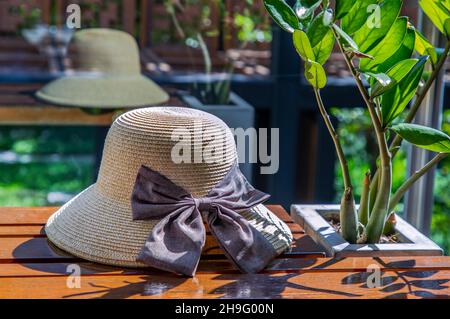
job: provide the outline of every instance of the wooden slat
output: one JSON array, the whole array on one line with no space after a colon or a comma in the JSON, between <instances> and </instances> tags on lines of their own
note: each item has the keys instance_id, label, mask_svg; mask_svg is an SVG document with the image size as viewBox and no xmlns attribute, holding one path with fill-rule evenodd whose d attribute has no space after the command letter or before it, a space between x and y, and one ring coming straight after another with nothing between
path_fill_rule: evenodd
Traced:
<instances>
[{"instance_id":1,"label":"wooden slat","mask_svg":"<svg viewBox=\"0 0 450 319\"><path fill-rule=\"evenodd\" d=\"M110 113L92 116L86 113L77 108L55 107L51 106L29 107L17 105L19 106L7 107L0 107L0 124L7 125L76 125L74 126L81 125L110 126L115 117L114 113Z\"/></svg>"},{"instance_id":2,"label":"wooden slat","mask_svg":"<svg viewBox=\"0 0 450 319\"><path fill-rule=\"evenodd\" d=\"M33 106L11 105L13 106L4 107L0 106L0 125L60 125L83 126L110 126L116 117L124 112L123 111L111 112L99 115L91 115L77 108L50 106ZM175 106L180 104L176 99L172 99L163 105Z\"/></svg>"},{"instance_id":3,"label":"wooden slat","mask_svg":"<svg viewBox=\"0 0 450 319\"><path fill-rule=\"evenodd\" d=\"M47 58L42 55L34 53L15 51L17 52L0 52L0 64L7 65L15 64L18 65L23 65L25 64L30 65L47 66Z\"/></svg>"},{"instance_id":4,"label":"wooden slat","mask_svg":"<svg viewBox=\"0 0 450 319\"><path fill-rule=\"evenodd\" d=\"M123 0L122 18L123 20L123 30L129 33L129 34L134 35L135 33L135 21L136 5L136 1L134 0Z\"/></svg>"},{"instance_id":5,"label":"wooden slat","mask_svg":"<svg viewBox=\"0 0 450 319\"><path fill-rule=\"evenodd\" d=\"M151 31L149 23L150 19L151 19L150 14L150 5L147 0L141 0L140 5L140 15L139 36L139 42L141 49L149 44L150 44L149 38L151 37Z\"/></svg>"},{"instance_id":6,"label":"wooden slat","mask_svg":"<svg viewBox=\"0 0 450 319\"><path fill-rule=\"evenodd\" d=\"M44 225L49 217L60 207L0 207L0 225L29 225L31 224ZM286 223L293 224L297 225L292 220L289 215L281 206L277 205L267 205L267 207L283 221Z\"/></svg>"},{"instance_id":7,"label":"wooden slat","mask_svg":"<svg viewBox=\"0 0 450 319\"><path fill-rule=\"evenodd\" d=\"M5 263L45 262L62 262L64 261L75 262L80 259L63 252L56 248L49 245L47 238L40 236L38 237L0 237L0 264ZM297 239L291 251L283 254L284 257L299 258L325 257L325 253L306 235L302 234L296 234ZM222 249L220 249L215 238L210 235L207 236L202 258L215 259L225 259ZM302 243L299 247L297 243Z\"/></svg>"},{"instance_id":8,"label":"wooden slat","mask_svg":"<svg viewBox=\"0 0 450 319\"><path fill-rule=\"evenodd\" d=\"M13 85L9 84L5 85L0 84L0 125L60 125L83 126L110 126L116 117L127 110L122 110L99 115L91 115L75 107L65 107L53 105L47 105L40 102L33 98L33 93L43 85L41 84L23 84ZM184 105L173 93L168 102L160 105L180 106ZM175 92L170 88L164 88L170 93Z\"/></svg>"},{"instance_id":9,"label":"wooden slat","mask_svg":"<svg viewBox=\"0 0 450 319\"><path fill-rule=\"evenodd\" d=\"M43 237L44 235L42 229L50 215L54 213L59 207L0 207L0 238L15 237ZM304 234L304 230L299 225L294 223L285 210L281 206L273 205L268 205L268 207L288 225L293 234ZM296 237L297 241L302 241L302 245L307 244L311 252L318 250L318 247L310 240L302 237Z\"/></svg>"},{"instance_id":10,"label":"wooden slat","mask_svg":"<svg viewBox=\"0 0 450 319\"><path fill-rule=\"evenodd\" d=\"M410 258L396 257L374 258L363 257L365 258L345 258L340 260L328 258L278 258L270 263L263 272L268 273L315 272L313 273L334 272L365 272L369 267L378 266L381 271L395 271L401 273L407 273L413 271L429 272L446 271L450 271L450 258L446 257L434 257L430 258L426 257ZM63 276L67 276L68 272L68 266L73 264L68 262L59 262L57 263L20 263L0 264L0 278L11 277ZM161 273L154 269L138 269L114 267L84 261L76 264L80 266L81 275L144 275ZM197 270L198 273L239 273L231 264L228 260L206 260L202 259Z\"/></svg>"},{"instance_id":11,"label":"wooden slat","mask_svg":"<svg viewBox=\"0 0 450 319\"><path fill-rule=\"evenodd\" d=\"M46 238L22 238L19 237L15 238L0 238L0 263L11 263L15 262L19 263L24 262L64 262L62 261L75 262L80 259L74 257L59 250L50 247Z\"/></svg>"},{"instance_id":12,"label":"wooden slat","mask_svg":"<svg viewBox=\"0 0 450 319\"><path fill-rule=\"evenodd\" d=\"M59 207L0 207L0 226L25 225L44 225L46 221Z\"/></svg>"},{"instance_id":13,"label":"wooden slat","mask_svg":"<svg viewBox=\"0 0 450 319\"><path fill-rule=\"evenodd\" d=\"M26 41L24 37L18 36L5 36L1 35L0 38L0 52L20 51L21 52L33 52L37 54L39 53L38 49L34 46Z\"/></svg>"},{"instance_id":14,"label":"wooden slat","mask_svg":"<svg viewBox=\"0 0 450 319\"><path fill-rule=\"evenodd\" d=\"M43 229L44 224L40 224L36 225L0 225L0 238L5 237L3 238L10 237L41 237L45 236ZM302 230L299 225L291 223L287 224L293 234L304 234L303 228Z\"/></svg>"},{"instance_id":15,"label":"wooden slat","mask_svg":"<svg viewBox=\"0 0 450 319\"><path fill-rule=\"evenodd\" d=\"M41 14L42 16L42 20L45 24L50 25L51 23L51 17L50 19L51 13L51 5L50 0L42 0L42 9Z\"/></svg>"},{"instance_id":16,"label":"wooden slat","mask_svg":"<svg viewBox=\"0 0 450 319\"><path fill-rule=\"evenodd\" d=\"M1 83L0 86L0 101L4 102L6 102L2 100L2 94L5 92L13 92L17 94L21 94L21 92L26 91L34 91L42 87L42 84L36 83L25 83L9 84Z\"/></svg>"},{"instance_id":17,"label":"wooden slat","mask_svg":"<svg viewBox=\"0 0 450 319\"><path fill-rule=\"evenodd\" d=\"M430 298L448 298L450 291L449 285L450 277L450 271L429 272L413 271L406 274L391 271L383 272L381 286L373 289L366 286L367 273L350 272L346 273L336 272L324 272L319 275L313 272L306 272L283 274L218 274L202 273L190 278L167 274L156 275L127 275L93 276L88 275L80 278L80 288L68 288L68 282L74 282L69 278L61 276L45 277L16 277L0 279L0 298L157 298L275 298Z\"/></svg>"},{"instance_id":18,"label":"wooden slat","mask_svg":"<svg viewBox=\"0 0 450 319\"><path fill-rule=\"evenodd\" d=\"M55 16L56 22L56 24L59 28L62 24L63 25L66 14L65 10L66 10L67 5L63 5L63 0L56 0L55 3L55 10L56 14Z\"/></svg>"},{"instance_id":19,"label":"wooden slat","mask_svg":"<svg viewBox=\"0 0 450 319\"><path fill-rule=\"evenodd\" d=\"M54 247L49 246L43 228L49 216L56 211L59 207L41 207L37 208L17 207L1 207L0 212L0 263L46 262L54 262L71 261L75 262L78 258L73 257L55 250ZM283 256L293 258L306 257L313 258L326 256L323 249L316 244L310 237L306 235L299 225L293 223L286 211L280 206L270 204L269 208L278 216L288 224L294 236L294 241L292 247L292 251L284 253ZM214 237L208 231L205 246L203 253L204 258L213 259L225 259L223 253Z\"/></svg>"},{"instance_id":20,"label":"wooden slat","mask_svg":"<svg viewBox=\"0 0 450 319\"><path fill-rule=\"evenodd\" d=\"M0 207L0 237L42 237L43 235L42 229L50 215L54 213L59 207ZM304 230L299 225L294 223L285 210L281 206L269 205L268 207L275 213L288 225L293 234L304 234Z\"/></svg>"},{"instance_id":21,"label":"wooden slat","mask_svg":"<svg viewBox=\"0 0 450 319\"><path fill-rule=\"evenodd\" d=\"M20 226L0 226L0 238L17 237L45 237L45 234L43 230L43 226L39 225L22 225Z\"/></svg>"}]
</instances>

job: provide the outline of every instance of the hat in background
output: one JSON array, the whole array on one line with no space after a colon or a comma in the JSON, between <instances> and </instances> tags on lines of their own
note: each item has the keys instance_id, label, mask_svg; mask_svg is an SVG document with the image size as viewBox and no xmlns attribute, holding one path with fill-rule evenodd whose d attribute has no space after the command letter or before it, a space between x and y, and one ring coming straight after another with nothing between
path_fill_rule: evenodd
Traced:
<instances>
[{"instance_id":1,"label":"hat in background","mask_svg":"<svg viewBox=\"0 0 450 319\"><path fill-rule=\"evenodd\" d=\"M225 180L226 187L214 193L219 204L225 207L223 213L229 217L229 207L259 195L258 204L238 212L240 226L231 230L237 234L240 228L249 226L254 234L246 237L259 237L263 239L267 251L255 251L257 255L272 254L271 258L290 248L292 240L292 235L288 227L265 206L261 204L261 193L251 187L237 168L237 156L235 142L230 130L222 120L206 112L186 108L170 107L153 107L136 109L121 115L112 125L106 138L101 165L97 181L66 204L51 216L46 225L45 230L50 241L60 248L76 256L96 262L119 266L140 267L148 266L139 256L150 239L149 235L164 220L165 225L178 224L173 216L162 216L157 210L163 206L179 208L184 205L189 209L197 209L201 212L209 204L205 198ZM195 132L201 122L201 131L205 138L194 147L211 147L218 146L221 150L221 161L182 162L176 164L172 158L174 146L178 143L173 138L173 131ZM152 210L154 206L155 216L149 219L135 218L137 207L142 211ZM179 257L177 262L183 261L184 251L168 250L168 254L172 253ZM150 179L141 184L141 194L136 194L139 179L146 176ZM156 235L165 237L159 243L170 241L160 226ZM222 232L220 236L212 229L209 222L209 228L216 238L227 237L231 233ZM194 232L183 232L198 237L203 224ZM148 205L141 199L154 191L153 197L147 198ZM172 201L180 194L184 204ZM233 244L234 238L222 238L224 242ZM162 198L161 193L170 192L169 196ZM177 240L172 240L169 244L178 245ZM224 225L216 218L219 228ZM155 267L167 270L171 267ZM189 275L189 271L178 271ZM191 225L193 219L189 218Z\"/></svg>"},{"instance_id":2,"label":"hat in background","mask_svg":"<svg viewBox=\"0 0 450 319\"><path fill-rule=\"evenodd\" d=\"M152 81L141 74L139 51L136 41L132 36L125 32L111 29L93 28L76 32L71 43L71 50L73 50L73 61L75 71L73 75L67 75L46 85L36 93L36 97L46 102L59 105L87 108L101 108L105 109L124 108L132 108L155 105L166 102L169 98L168 94Z\"/></svg>"}]
</instances>

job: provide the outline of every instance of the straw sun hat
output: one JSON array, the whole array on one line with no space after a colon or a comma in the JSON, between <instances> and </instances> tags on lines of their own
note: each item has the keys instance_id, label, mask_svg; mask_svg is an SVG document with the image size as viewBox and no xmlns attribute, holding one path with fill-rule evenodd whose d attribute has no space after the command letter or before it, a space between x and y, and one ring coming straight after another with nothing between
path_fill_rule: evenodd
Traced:
<instances>
[{"instance_id":1,"label":"straw sun hat","mask_svg":"<svg viewBox=\"0 0 450 319\"><path fill-rule=\"evenodd\" d=\"M256 198L257 205L239 211L235 218L239 224L232 232L247 227L247 239L262 238L263 251L255 244L245 250L255 250L252 258L271 253L258 269L241 262L234 263L242 270L249 272L258 271L277 255L289 248L292 241L292 235L288 227L260 202L266 198L264 194L252 188L236 168L237 156L233 135L224 122L209 113L186 108L168 107L140 108L126 113L115 120L107 135L97 182L72 199L49 218L45 230L50 241L60 248L76 256L96 262L119 266L144 267L149 265L141 255L145 247L153 254L149 234L165 237L159 244L166 244L171 238L162 228L154 230L166 221L166 227L179 225L179 220L172 215L166 218L158 213L151 219L136 218L137 208L148 207L157 209L171 205L170 200L182 193L190 194L188 200L192 200L192 213L194 205L206 219L204 210L207 204L204 198L215 189L216 202L222 204L221 215L233 216L229 209L251 197ZM172 135L177 129L193 134L193 145L189 146L195 153L195 147L221 146L221 161L181 162L173 160L173 150L177 142ZM248 254L240 252L236 258L232 247L225 247L235 242L234 235L221 230L222 222L216 219L208 224L211 231L216 238L222 238L226 255L233 261ZM183 249L177 244L187 242L177 237L170 243L173 249L162 247L167 250L161 258L173 253L177 260L183 260ZM159 268L193 276L197 263L193 260L191 270L173 269L160 263L150 265ZM184 231L191 237L200 237L203 225L195 230ZM146 192L155 193L146 201L154 205L142 205ZM159 202L157 198L164 192L171 193ZM144 185L141 195L136 190L139 185ZM202 140L196 139L197 132L201 132ZM142 184L142 178L148 178L148 184ZM180 206L176 202L174 206L177 210ZM192 214L189 223L194 224ZM200 123L201 129L196 131Z\"/></svg>"},{"instance_id":2,"label":"straw sun hat","mask_svg":"<svg viewBox=\"0 0 450 319\"><path fill-rule=\"evenodd\" d=\"M42 88L36 93L36 97L46 102L59 105L87 108L111 109L118 108L133 108L160 104L167 101L169 97L158 85L140 73L140 62L138 46L134 38L126 32L111 29L93 28L76 32L71 43L75 73L61 78L51 82Z\"/></svg>"}]
</instances>

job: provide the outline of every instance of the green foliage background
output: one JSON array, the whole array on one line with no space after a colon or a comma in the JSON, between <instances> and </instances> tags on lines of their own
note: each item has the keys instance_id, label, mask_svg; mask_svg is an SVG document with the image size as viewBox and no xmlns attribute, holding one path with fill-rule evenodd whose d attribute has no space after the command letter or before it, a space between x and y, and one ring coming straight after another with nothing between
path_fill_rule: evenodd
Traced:
<instances>
[{"instance_id":1,"label":"green foliage background","mask_svg":"<svg viewBox=\"0 0 450 319\"><path fill-rule=\"evenodd\" d=\"M29 128L5 127L0 129L0 206L42 206L52 204L63 204L48 201L48 194L52 192L60 192L68 194L76 194L93 182L94 159L95 144L94 140L95 134L94 128Z\"/></svg>"}]
</instances>

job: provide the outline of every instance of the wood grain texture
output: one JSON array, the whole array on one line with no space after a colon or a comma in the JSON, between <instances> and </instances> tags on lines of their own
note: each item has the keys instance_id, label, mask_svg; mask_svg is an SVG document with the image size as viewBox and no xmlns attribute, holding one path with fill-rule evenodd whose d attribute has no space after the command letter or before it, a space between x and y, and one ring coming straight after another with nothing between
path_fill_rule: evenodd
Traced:
<instances>
[{"instance_id":1,"label":"wood grain texture","mask_svg":"<svg viewBox=\"0 0 450 319\"><path fill-rule=\"evenodd\" d=\"M368 288L365 283L367 279L367 273L349 272L344 273L334 272L324 272L319 275L311 272L264 274L215 274L201 273L192 278L162 274L138 275L83 276L80 282L80 288L68 288L68 284L72 283L72 278L60 276L48 277L13 277L0 279L0 298L62 298L66 299L77 298L176 298L180 299L199 298L309 298L313 299L324 298L448 298L450 275L450 271L430 272L416 272L401 273L390 271L382 272L381 286L376 288Z\"/></svg>"},{"instance_id":2,"label":"wood grain texture","mask_svg":"<svg viewBox=\"0 0 450 319\"><path fill-rule=\"evenodd\" d=\"M59 207L41 207L37 208L17 207L2 207L0 210L0 264L11 263L65 262L78 262L79 258L74 257L58 249L49 243L47 239L43 228L47 220ZM293 233L294 239L291 251L285 253L283 256L293 258L303 258L308 257L313 258L324 257L324 251L307 236L298 224L293 223L286 211L281 206L273 205L267 206L288 225ZM206 243L203 252L203 258L210 260L226 259L215 238L207 231Z\"/></svg>"},{"instance_id":3,"label":"wood grain texture","mask_svg":"<svg viewBox=\"0 0 450 319\"><path fill-rule=\"evenodd\" d=\"M53 213L57 211L59 207L49 206L51 207L0 207L0 226L27 225L45 225L46 221ZM267 205L268 208L290 227L295 230L303 232L303 229L297 224L295 224L287 212L279 205Z\"/></svg>"},{"instance_id":4,"label":"wood grain texture","mask_svg":"<svg viewBox=\"0 0 450 319\"><path fill-rule=\"evenodd\" d=\"M428 258L424 257L414 258L393 257L381 258L345 258L341 259L321 258L286 258L280 257L270 263L263 273L273 273L312 272L319 274L325 272L338 272L342 273L351 272L364 272L370 267L377 266L382 271L410 272L408 271L427 272L450 271L450 259L446 257L440 257ZM16 263L0 264L0 278L12 277L65 276L69 275L68 268L71 262L58 262L54 263L42 262L38 263ZM138 269L115 267L84 261L76 263L80 266L81 275L100 275L104 276L121 274L126 275L145 275L164 272L153 269ZM201 259L198 269L198 273L229 273L240 274L228 260L211 260Z\"/></svg>"},{"instance_id":5,"label":"wood grain texture","mask_svg":"<svg viewBox=\"0 0 450 319\"><path fill-rule=\"evenodd\" d=\"M282 255L270 263L264 271L258 274L241 274L225 257L212 236L207 234L207 243L195 278L188 278L171 274L151 268L139 269L113 267L89 262L72 256L49 244L42 229L48 217L57 210L57 207L41 207L37 208L17 207L0 207L0 298L268 298L450 298L450 257L417 257L353 258L332 259L323 257L323 251L306 235L301 227L293 222L281 206L273 206L268 207L285 222L292 230L296 239L291 252ZM368 278L372 273L367 271L368 267L375 267L381 271L381 285L376 288L368 288L366 283ZM71 276L74 265L79 266L81 271L80 288L69 288L68 283L74 282Z\"/></svg>"}]
</instances>

